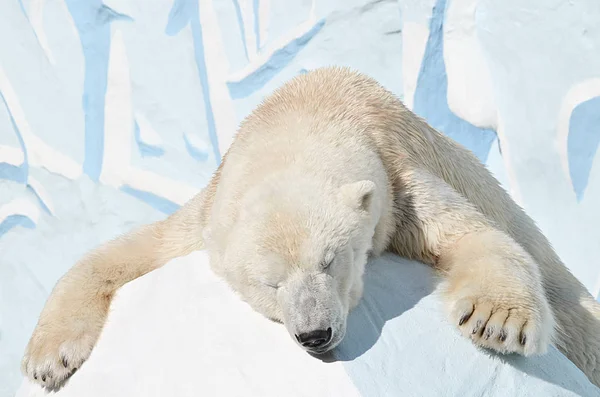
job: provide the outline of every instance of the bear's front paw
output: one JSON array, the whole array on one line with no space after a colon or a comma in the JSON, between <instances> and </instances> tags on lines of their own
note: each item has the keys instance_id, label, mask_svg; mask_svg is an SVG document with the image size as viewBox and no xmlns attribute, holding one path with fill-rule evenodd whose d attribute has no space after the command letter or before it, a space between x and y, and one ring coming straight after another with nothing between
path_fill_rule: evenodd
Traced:
<instances>
[{"instance_id":1,"label":"bear's front paw","mask_svg":"<svg viewBox=\"0 0 600 397\"><path fill-rule=\"evenodd\" d=\"M93 322L88 322L77 319L61 316L61 318L50 318L38 324L27 346L22 362L22 371L29 378L49 390L55 390L61 387L64 383L83 363L89 356L98 338L99 330L92 326Z\"/></svg>"},{"instance_id":2,"label":"bear's front paw","mask_svg":"<svg viewBox=\"0 0 600 397\"><path fill-rule=\"evenodd\" d=\"M502 353L517 353L527 356L545 353L551 341L554 328L554 320L548 303L544 295L526 287L519 290L514 286L502 288L497 286L479 289L476 293L469 287L464 287L456 292L450 302L451 321L458 326L464 336L471 339L476 345L492 349Z\"/></svg>"}]
</instances>

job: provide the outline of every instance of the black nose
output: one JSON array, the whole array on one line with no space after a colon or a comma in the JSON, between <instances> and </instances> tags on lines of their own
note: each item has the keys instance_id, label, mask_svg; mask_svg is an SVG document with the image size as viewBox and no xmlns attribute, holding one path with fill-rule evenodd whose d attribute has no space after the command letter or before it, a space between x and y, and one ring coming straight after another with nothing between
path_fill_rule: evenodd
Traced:
<instances>
[{"instance_id":1,"label":"black nose","mask_svg":"<svg viewBox=\"0 0 600 397\"><path fill-rule=\"evenodd\" d=\"M323 346L330 342L332 335L332 329L328 328L327 330L317 330L306 333L303 333L299 335L295 335L299 343L303 346L307 348L312 349L318 348Z\"/></svg>"}]
</instances>

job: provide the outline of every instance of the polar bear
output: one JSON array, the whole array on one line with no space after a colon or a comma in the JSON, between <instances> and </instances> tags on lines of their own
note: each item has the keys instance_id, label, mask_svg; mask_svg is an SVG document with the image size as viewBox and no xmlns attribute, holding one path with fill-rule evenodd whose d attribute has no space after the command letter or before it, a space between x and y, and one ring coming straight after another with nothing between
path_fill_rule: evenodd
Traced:
<instances>
[{"instance_id":1,"label":"polar bear","mask_svg":"<svg viewBox=\"0 0 600 397\"><path fill-rule=\"evenodd\" d=\"M42 312L23 358L22 369L27 376L50 389L58 387L87 359L102 330L113 296L122 285L194 250L207 249L212 267L251 307L270 319L284 323L294 342L310 353L319 354L332 350L344 337L348 313L361 300L362 278L368 258L387 251L431 265L442 275L442 296L448 308L449 320L476 345L503 353L514 352L527 356L544 353L552 342L596 384L600 386L600 306L566 268L536 226L472 153L438 132L403 106L402 102L370 78L345 68L327 67L298 76L278 89L242 122L238 134L208 186L171 216L104 244L81 259L55 286Z\"/></svg>"}]
</instances>

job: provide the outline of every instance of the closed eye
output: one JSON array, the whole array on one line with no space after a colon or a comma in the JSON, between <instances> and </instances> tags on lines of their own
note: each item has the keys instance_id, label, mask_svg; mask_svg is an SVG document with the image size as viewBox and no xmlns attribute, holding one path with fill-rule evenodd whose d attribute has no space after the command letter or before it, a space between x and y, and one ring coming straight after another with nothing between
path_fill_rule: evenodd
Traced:
<instances>
[{"instance_id":1,"label":"closed eye","mask_svg":"<svg viewBox=\"0 0 600 397\"><path fill-rule=\"evenodd\" d=\"M261 282L262 285L263 283L263 285L274 289L278 289L280 285L271 283L267 282L263 282L265 281Z\"/></svg>"}]
</instances>

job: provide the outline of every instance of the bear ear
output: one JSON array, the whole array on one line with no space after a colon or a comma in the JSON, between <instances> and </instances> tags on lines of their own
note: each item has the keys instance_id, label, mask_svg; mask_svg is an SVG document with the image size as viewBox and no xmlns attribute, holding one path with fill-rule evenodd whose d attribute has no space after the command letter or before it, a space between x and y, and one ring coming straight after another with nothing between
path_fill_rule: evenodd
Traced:
<instances>
[{"instance_id":1,"label":"bear ear","mask_svg":"<svg viewBox=\"0 0 600 397\"><path fill-rule=\"evenodd\" d=\"M365 180L343 185L340 189L340 194L343 201L354 210L365 211L370 211L372 199L375 192L376 184L369 180Z\"/></svg>"}]
</instances>

